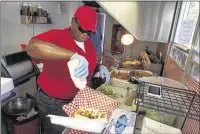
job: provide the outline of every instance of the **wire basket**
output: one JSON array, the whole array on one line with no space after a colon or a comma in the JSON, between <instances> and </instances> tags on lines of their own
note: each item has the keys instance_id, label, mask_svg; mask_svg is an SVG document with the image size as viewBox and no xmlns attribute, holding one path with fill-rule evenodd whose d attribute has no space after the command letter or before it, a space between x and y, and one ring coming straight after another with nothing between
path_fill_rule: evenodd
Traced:
<instances>
[{"instance_id":1,"label":"wire basket","mask_svg":"<svg viewBox=\"0 0 200 134\"><path fill-rule=\"evenodd\" d=\"M168 113L184 117L196 120L200 120L200 112L199 107L200 109L199 103L200 99L200 95L198 94L194 91L184 89L176 88L166 86L156 85L161 87L162 96L160 97L149 96L147 92L149 83L143 82L138 86L137 91L138 97L137 95L136 102L137 106L140 106Z\"/></svg>"}]
</instances>

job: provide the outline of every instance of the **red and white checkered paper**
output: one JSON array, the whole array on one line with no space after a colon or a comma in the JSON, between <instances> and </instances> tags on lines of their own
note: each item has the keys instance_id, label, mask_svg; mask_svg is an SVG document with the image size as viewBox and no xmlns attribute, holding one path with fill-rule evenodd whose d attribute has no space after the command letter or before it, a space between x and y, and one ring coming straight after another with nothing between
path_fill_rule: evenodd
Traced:
<instances>
[{"instance_id":1,"label":"red and white checkered paper","mask_svg":"<svg viewBox=\"0 0 200 134\"><path fill-rule=\"evenodd\" d=\"M80 90L73 100L72 103L66 104L68 105L63 105L63 110L69 115L67 116L73 117L76 110L78 110L80 108L90 108L97 109L103 112L107 113L108 117L112 114L110 113L120 105L120 102L117 101L107 96L96 90L92 89L88 87L87 86L84 90ZM85 134L89 132L87 132L76 130L72 130L72 128L68 134Z\"/></svg>"}]
</instances>

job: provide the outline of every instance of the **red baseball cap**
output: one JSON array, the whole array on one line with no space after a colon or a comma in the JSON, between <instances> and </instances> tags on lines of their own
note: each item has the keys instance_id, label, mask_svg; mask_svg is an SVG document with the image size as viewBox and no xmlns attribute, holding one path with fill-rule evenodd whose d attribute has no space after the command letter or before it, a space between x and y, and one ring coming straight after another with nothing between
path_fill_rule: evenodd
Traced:
<instances>
[{"instance_id":1,"label":"red baseball cap","mask_svg":"<svg viewBox=\"0 0 200 134\"><path fill-rule=\"evenodd\" d=\"M80 6L76 11L74 15L74 17L76 17L77 18L82 29L86 30L90 30L94 32L96 32L97 19L97 15L95 9L91 8L93 7L85 6Z\"/></svg>"}]
</instances>

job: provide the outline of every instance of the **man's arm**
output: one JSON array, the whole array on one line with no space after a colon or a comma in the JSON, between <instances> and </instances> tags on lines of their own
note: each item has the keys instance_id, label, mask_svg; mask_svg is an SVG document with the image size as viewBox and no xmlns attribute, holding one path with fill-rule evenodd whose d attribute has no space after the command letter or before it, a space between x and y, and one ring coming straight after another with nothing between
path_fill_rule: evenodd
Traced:
<instances>
[{"instance_id":1,"label":"man's arm","mask_svg":"<svg viewBox=\"0 0 200 134\"><path fill-rule=\"evenodd\" d=\"M75 53L71 51L60 47L50 43L35 39L32 39L29 43L27 47L26 48L27 53L32 57L37 58L35 59L46 60L59 60L70 59L72 55L76 54Z\"/></svg>"}]
</instances>

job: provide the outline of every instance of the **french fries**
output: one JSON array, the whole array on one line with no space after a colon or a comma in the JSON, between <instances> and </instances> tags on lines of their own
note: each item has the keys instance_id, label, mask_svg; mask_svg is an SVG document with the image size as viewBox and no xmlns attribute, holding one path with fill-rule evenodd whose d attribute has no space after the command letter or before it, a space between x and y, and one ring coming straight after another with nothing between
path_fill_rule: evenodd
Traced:
<instances>
[{"instance_id":1,"label":"french fries","mask_svg":"<svg viewBox=\"0 0 200 134\"><path fill-rule=\"evenodd\" d=\"M126 61L121 64L128 65L140 65L141 64L140 61L136 60L132 61L134 62L130 61Z\"/></svg>"}]
</instances>

